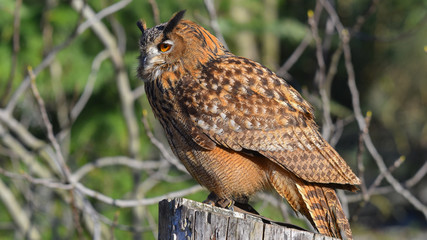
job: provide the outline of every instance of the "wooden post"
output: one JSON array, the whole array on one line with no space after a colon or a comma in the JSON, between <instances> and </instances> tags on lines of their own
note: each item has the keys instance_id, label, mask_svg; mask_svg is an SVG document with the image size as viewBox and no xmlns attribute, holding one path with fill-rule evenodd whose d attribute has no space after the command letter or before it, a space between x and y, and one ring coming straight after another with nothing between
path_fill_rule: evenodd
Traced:
<instances>
[{"instance_id":1,"label":"wooden post","mask_svg":"<svg viewBox=\"0 0 427 240\"><path fill-rule=\"evenodd\" d=\"M254 216L216 207L186 199L179 198L173 199L165 199L159 203L159 240L256 240L288 240L292 239L305 240L333 240L334 238L329 237L316 233L309 232L272 224L263 223L261 219Z\"/></svg>"}]
</instances>

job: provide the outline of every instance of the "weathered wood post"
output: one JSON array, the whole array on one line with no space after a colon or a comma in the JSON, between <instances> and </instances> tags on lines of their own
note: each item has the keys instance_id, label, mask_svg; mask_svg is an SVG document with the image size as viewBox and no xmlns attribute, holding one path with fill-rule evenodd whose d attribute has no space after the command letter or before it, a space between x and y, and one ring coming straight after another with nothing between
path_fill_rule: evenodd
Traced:
<instances>
[{"instance_id":1,"label":"weathered wood post","mask_svg":"<svg viewBox=\"0 0 427 240\"><path fill-rule=\"evenodd\" d=\"M334 238L328 237L323 235L281 226L272 224L264 223L261 219L254 216L216 207L186 199L179 198L173 199L165 199L159 203L159 240L242 240L288 240L292 239L305 240L333 240Z\"/></svg>"}]
</instances>

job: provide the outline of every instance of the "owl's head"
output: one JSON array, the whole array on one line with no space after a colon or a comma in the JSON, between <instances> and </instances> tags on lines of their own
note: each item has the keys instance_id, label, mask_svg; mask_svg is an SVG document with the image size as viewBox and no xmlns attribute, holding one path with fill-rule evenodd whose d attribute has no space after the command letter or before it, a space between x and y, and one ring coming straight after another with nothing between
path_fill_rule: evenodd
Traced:
<instances>
[{"instance_id":1,"label":"owl's head","mask_svg":"<svg viewBox=\"0 0 427 240\"><path fill-rule=\"evenodd\" d=\"M138 76L145 81L153 81L166 72L174 72L179 71L191 72L193 69L200 68L200 64L203 64L216 57L227 52L223 45L211 34L205 29L195 23L188 20L182 20L185 10L176 13L168 22L147 29L144 21L138 21L137 24L142 33L139 43L140 53L138 71Z\"/></svg>"}]
</instances>

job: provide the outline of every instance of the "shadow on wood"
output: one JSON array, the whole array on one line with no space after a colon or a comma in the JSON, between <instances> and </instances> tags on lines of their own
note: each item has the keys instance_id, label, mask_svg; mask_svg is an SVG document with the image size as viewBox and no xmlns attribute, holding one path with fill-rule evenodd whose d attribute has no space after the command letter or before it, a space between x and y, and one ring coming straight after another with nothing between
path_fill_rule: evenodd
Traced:
<instances>
[{"instance_id":1,"label":"shadow on wood","mask_svg":"<svg viewBox=\"0 0 427 240\"><path fill-rule=\"evenodd\" d=\"M288 240L293 239L306 240L333 240L334 238L329 237L319 234L295 229L273 224L264 223L260 218L253 216L216 207L186 199L180 198L174 199L165 199L159 203L159 240L179 240L183 239L188 240L250 240Z\"/></svg>"}]
</instances>

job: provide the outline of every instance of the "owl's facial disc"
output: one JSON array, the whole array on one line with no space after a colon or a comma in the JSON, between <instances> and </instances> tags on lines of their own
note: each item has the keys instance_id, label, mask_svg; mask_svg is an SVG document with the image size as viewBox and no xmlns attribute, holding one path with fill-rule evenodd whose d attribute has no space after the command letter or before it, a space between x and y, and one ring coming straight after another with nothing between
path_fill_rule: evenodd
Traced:
<instances>
[{"instance_id":1,"label":"owl's facial disc","mask_svg":"<svg viewBox=\"0 0 427 240\"><path fill-rule=\"evenodd\" d=\"M168 61L167 59L170 58L169 54L174 51L175 44L173 40L168 39L159 42L160 37L153 42L144 46L141 52L138 72L140 76L145 81L152 80L159 76L164 70L163 68L167 65Z\"/></svg>"},{"instance_id":2,"label":"owl's facial disc","mask_svg":"<svg viewBox=\"0 0 427 240\"><path fill-rule=\"evenodd\" d=\"M177 58L184 48L182 47L176 48L176 46L180 46L183 44L177 38L173 31L179 23L184 15L185 11L181 11L176 14L166 23L161 24L151 28L147 29L145 22L140 21L136 24L141 31L142 35L139 43L140 47L140 52L138 74L144 81L148 81L156 79L163 72L171 69L176 62Z\"/></svg>"},{"instance_id":3,"label":"owl's facial disc","mask_svg":"<svg viewBox=\"0 0 427 240\"><path fill-rule=\"evenodd\" d=\"M166 63L166 59L168 54L173 51L174 46L174 42L171 40L166 40L158 44L152 44L148 46L146 51L141 60L144 60L140 63L146 68L159 67L164 64Z\"/></svg>"}]
</instances>

